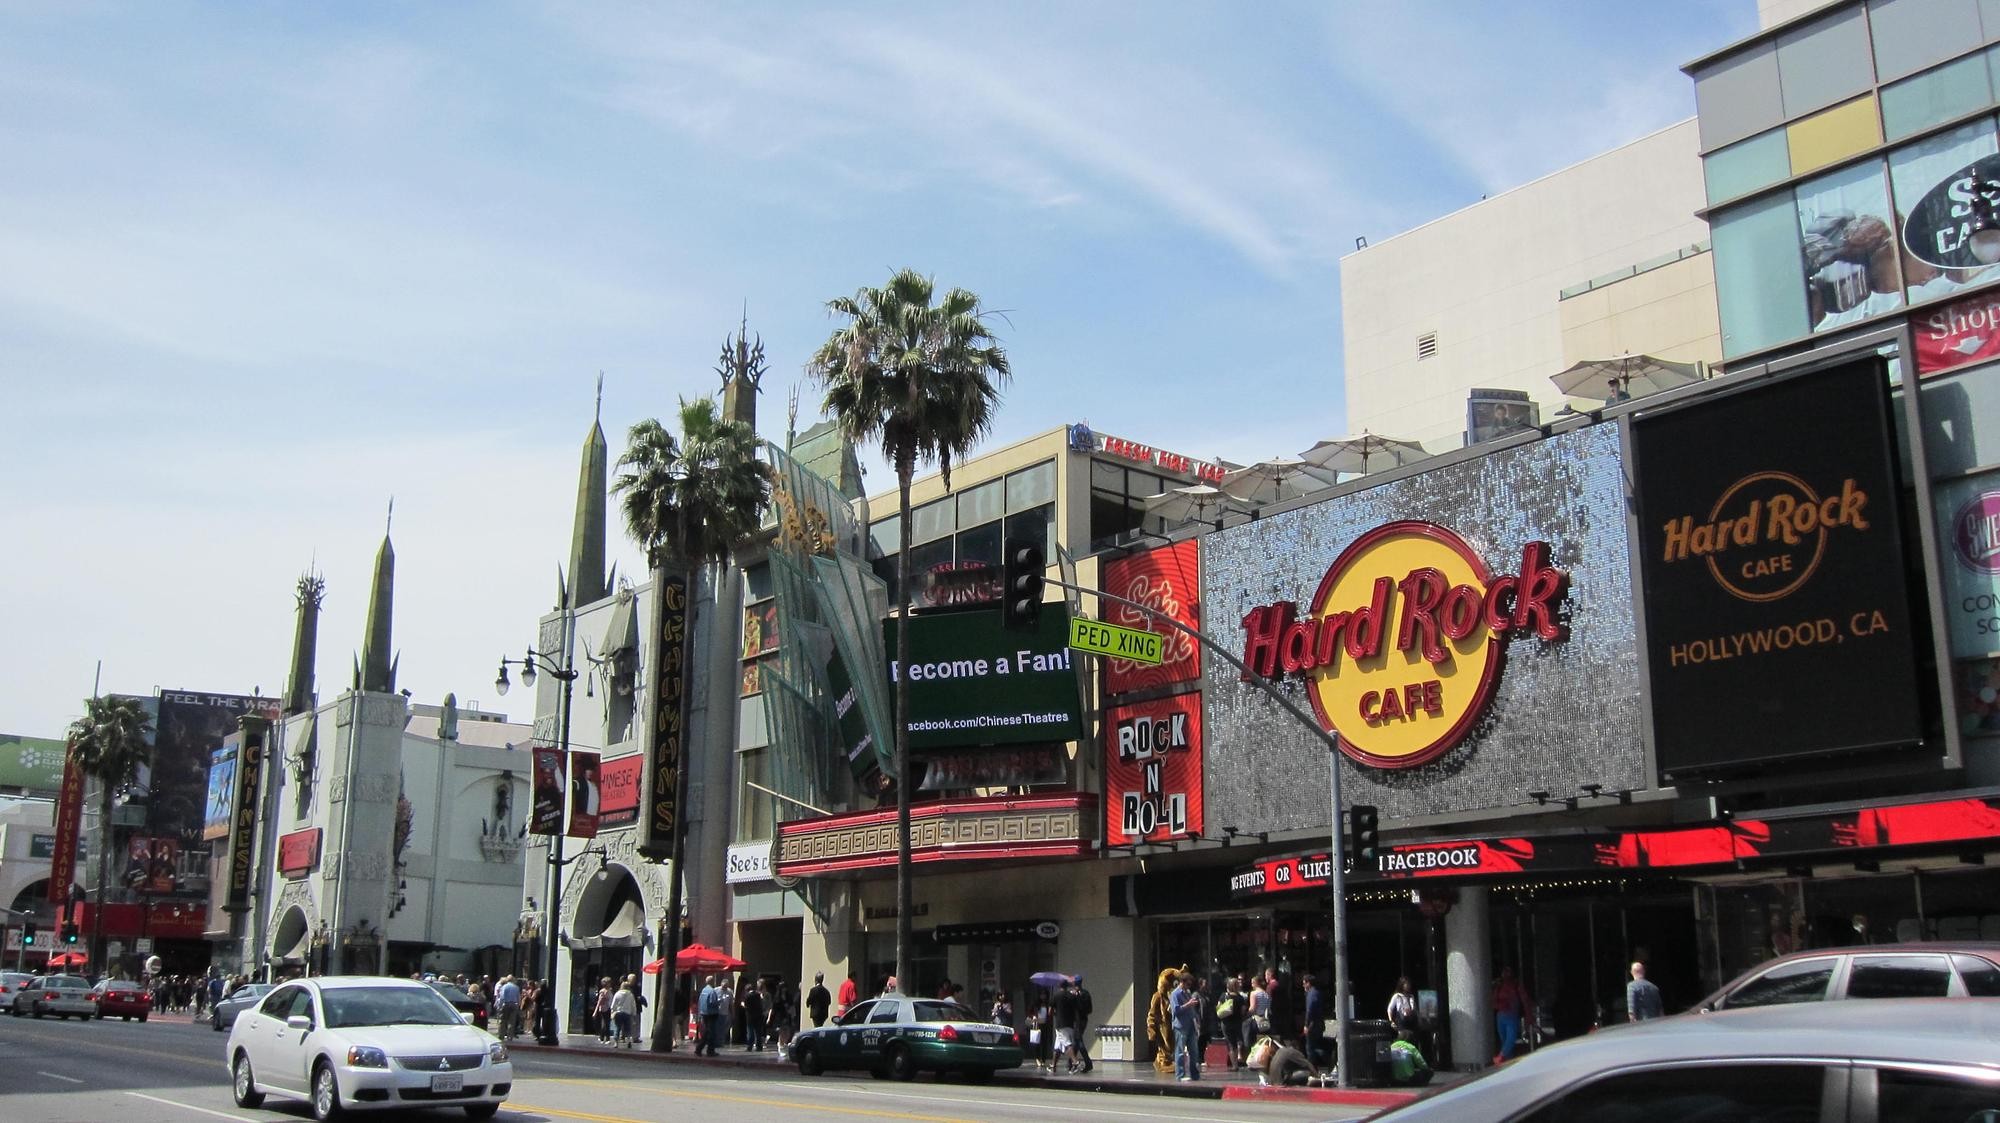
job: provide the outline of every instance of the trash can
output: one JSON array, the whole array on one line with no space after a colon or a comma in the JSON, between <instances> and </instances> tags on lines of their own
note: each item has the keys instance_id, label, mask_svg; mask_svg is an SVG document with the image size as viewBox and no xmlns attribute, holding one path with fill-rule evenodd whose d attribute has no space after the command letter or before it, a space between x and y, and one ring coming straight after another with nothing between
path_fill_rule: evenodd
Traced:
<instances>
[{"instance_id":1,"label":"trash can","mask_svg":"<svg viewBox=\"0 0 2000 1123\"><path fill-rule=\"evenodd\" d=\"M1354 1065L1346 1074L1350 1083L1358 1087L1379 1087L1391 1084L1390 1047L1397 1035L1390 1022L1383 1020L1351 1021L1348 1030L1348 1047L1354 1056Z\"/></svg>"}]
</instances>

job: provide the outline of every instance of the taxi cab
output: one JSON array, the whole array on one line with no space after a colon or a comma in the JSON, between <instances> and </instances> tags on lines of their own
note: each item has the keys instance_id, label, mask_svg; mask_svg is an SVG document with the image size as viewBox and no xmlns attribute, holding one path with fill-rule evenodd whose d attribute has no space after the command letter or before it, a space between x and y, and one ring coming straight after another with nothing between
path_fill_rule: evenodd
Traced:
<instances>
[{"instance_id":1,"label":"taxi cab","mask_svg":"<svg viewBox=\"0 0 2000 1123\"><path fill-rule=\"evenodd\" d=\"M793 1040L792 1054L802 1074L809 1076L836 1069L860 1069L901 1080L911 1080L919 1071L958 1072L973 1080L988 1080L996 1070L1019 1067L1024 1057L1011 1027L990 1023L959 1003L946 999L926 999L889 995L857 1004L831 1025L800 1031Z\"/></svg>"}]
</instances>

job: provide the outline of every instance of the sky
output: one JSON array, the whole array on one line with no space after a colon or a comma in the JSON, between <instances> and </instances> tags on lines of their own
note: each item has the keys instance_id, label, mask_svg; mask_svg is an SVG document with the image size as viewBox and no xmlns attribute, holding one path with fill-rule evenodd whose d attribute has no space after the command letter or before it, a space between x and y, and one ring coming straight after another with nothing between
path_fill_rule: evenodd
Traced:
<instances>
[{"instance_id":1,"label":"sky","mask_svg":"<svg viewBox=\"0 0 2000 1123\"><path fill-rule=\"evenodd\" d=\"M100 676L104 692L281 692L289 663L296 578L313 568L328 582L317 673L323 699L347 687L392 496L400 687L526 718L531 700L493 694L499 656L518 654L555 598L597 379L614 459L630 424L717 389L716 356L744 318L767 350L759 429L781 440L795 387L802 430L819 416L803 361L834 327L824 303L908 266L981 295L1014 366L989 447L1072 422L1198 457L1253 462L1344 433L1337 262L1360 238L1382 239L1692 115L1692 87L1679 65L1754 30L1753 0L1637 4L1582 0L1347 0L1337 3L212 4L0 1L0 733L58 737ZM611 558L636 576L640 556L614 522ZM870 449L870 491L894 481Z\"/></svg>"}]
</instances>

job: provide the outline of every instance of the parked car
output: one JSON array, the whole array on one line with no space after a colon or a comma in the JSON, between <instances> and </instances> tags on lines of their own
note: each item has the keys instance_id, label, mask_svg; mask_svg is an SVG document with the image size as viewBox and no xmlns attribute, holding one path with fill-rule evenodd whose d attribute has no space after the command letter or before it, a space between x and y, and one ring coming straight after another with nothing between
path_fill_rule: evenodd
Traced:
<instances>
[{"instance_id":1,"label":"parked car","mask_svg":"<svg viewBox=\"0 0 2000 1123\"><path fill-rule=\"evenodd\" d=\"M1702 1013L1753 1006L1814 1002L1853 998L1942 997L2000 997L2000 943L1909 943L1822 949L1785 955L1749 970L1702 1001L1695 1010Z\"/></svg>"},{"instance_id":2,"label":"parked car","mask_svg":"<svg viewBox=\"0 0 2000 1123\"><path fill-rule=\"evenodd\" d=\"M1771 1006L1720 1011L1708 1016L1662 1018L1564 1041L1436 1090L1373 1118L1392 1123L1617 1123L1640 1120L1722 1120L1764 1123L1922 1123L2000 1118L2000 999L1890 999L1877 1002Z\"/></svg>"},{"instance_id":3,"label":"parked car","mask_svg":"<svg viewBox=\"0 0 2000 1123\"><path fill-rule=\"evenodd\" d=\"M513 1074L506 1044L467 1023L443 997L422 982L378 977L331 976L285 982L235 1019L225 1051L236 1105L255 1109L269 1093L307 1100L316 1119L329 1121L348 1111L457 1105L472 1119L492 1118L511 1091Z\"/></svg>"},{"instance_id":4,"label":"parked car","mask_svg":"<svg viewBox=\"0 0 2000 1123\"><path fill-rule=\"evenodd\" d=\"M962 1005L946 999L924 999L890 995L859 1003L828 1026L803 1030L793 1039L792 1054L802 1074L809 1076L831 1069L864 1069L901 1080L911 1079L920 1071L959 1072L974 1080L990 1079L995 1071L1020 1066L1023 1054L1010 1027L990 1023Z\"/></svg>"},{"instance_id":5,"label":"parked car","mask_svg":"<svg viewBox=\"0 0 2000 1123\"><path fill-rule=\"evenodd\" d=\"M214 1006L211 1017L212 1027L217 1032L229 1030L242 1012L253 1007L274 988L274 984L260 983L248 983L226 996Z\"/></svg>"},{"instance_id":6,"label":"parked car","mask_svg":"<svg viewBox=\"0 0 2000 1123\"><path fill-rule=\"evenodd\" d=\"M151 993L135 981L107 979L99 982L92 991L96 1007L96 1018L119 1017L129 1021L135 1018L141 1022L147 1021L153 1001Z\"/></svg>"},{"instance_id":7,"label":"parked car","mask_svg":"<svg viewBox=\"0 0 2000 1123\"><path fill-rule=\"evenodd\" d=\"M449 1002L458 1011L468 1016L472 1023L483 1028L488 1021L488 1010L485 1002L471 997L467 992L455 984L438 981L427 983Z\"/></svg>"},{"instance_id":8,"label":"parked car","mask_svg":"<svg viewBox=\"0 0 2000 1123\"><path fill-rule=\"evenodd\" d=\"M16 996L16 1013L25 1002L28 1012L38 1019L51 1015L61 1018L77 1017L91 1020L96 1014L95 995L88 980L80 976L60 974L44 976L34 979Z\"/></svg>"},{"instance_id":9,"label":"parked car","mask_svg":"<svg viewBox=\"0 0 2000 1123\"><path fill-rule=\"evenodd\" d=\"M21 972L0 972L0 1008L14 1014L13 1005L19 990L26 986L36 976Z\"/></svg>"}]
</instances>

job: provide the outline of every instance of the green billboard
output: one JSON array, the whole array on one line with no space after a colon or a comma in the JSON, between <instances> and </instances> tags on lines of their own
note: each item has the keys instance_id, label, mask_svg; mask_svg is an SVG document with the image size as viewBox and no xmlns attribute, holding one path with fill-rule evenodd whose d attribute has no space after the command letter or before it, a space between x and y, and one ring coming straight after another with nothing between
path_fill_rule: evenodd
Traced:
<instances>
[{"instance_id":1,"label":"green billboard","mask_svg":"<svg viewBox=\"0 0 2000 1123\"><path fill-rule=\"evenodd\" d=\"M912 751L971 746L1069 741L1081 737L1081 683L1069 645L1069 614L1064 604L1044 604L1034 631L1004 629L997 608L913 616L910 622L909 699L909 744ZM898 661L894 618L884 621L892 689L903 675Z\"/></svg>"}]
</instances>

